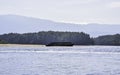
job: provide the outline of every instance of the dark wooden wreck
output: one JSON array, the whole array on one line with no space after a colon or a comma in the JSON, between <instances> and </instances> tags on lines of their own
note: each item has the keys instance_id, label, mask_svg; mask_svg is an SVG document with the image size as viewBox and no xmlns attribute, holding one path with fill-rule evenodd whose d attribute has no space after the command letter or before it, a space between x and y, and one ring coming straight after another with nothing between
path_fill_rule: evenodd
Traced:
<instances>
[{"instance_id":1,"label":"dark wooden wreck","mask_svg":"<svg viewBox=\"0 0 120 75\"><path fill-rule=\"evenodd\" d=\"M70 42L53 42L46 45L47 46L73 46L74 44Z\"/></svg>"}]
</instances>

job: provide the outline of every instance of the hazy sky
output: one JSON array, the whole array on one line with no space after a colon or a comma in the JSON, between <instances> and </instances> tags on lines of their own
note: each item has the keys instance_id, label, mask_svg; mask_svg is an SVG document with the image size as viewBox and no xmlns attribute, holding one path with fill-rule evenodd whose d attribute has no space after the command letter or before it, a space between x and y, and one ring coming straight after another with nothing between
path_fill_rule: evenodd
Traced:
<instances>
[{"instance_id":1,"label":"hazy sky","mask_svg":"<svg viewBox=\"0 0 120 75\"><path fill-rule=\"evenodd\" d=\"M75 23L97 23L116 24L120 24L120 0L0 0L0 15L7 14L14 14L27 16L40 18L43 19L48 19L56 21L68 22Z\"/></svg>"}]
</instances>

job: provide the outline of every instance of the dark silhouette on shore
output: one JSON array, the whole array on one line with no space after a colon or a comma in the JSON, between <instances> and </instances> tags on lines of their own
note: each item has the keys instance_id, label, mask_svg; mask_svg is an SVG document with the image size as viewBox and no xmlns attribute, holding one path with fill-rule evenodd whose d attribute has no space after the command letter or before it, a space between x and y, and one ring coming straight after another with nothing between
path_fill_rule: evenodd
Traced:
<instances>
[{"instance_id":1,"label":"dark silhouette on shore","mask_svg":"<svg viewBox=\"0 0 120 75\"><path fill-rule=\"evenodd\" d=\"M53 42L46 45L47 46L72 46L75 45L70 42Z\"/></svg>"}]
</instances>

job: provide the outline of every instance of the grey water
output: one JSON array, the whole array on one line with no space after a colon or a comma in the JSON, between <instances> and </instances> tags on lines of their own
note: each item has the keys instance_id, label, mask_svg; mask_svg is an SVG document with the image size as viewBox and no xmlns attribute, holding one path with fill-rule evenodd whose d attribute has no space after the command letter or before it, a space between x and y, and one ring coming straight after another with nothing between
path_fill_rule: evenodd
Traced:
<instances>
[{"instance_id":1,"label":"grey water","mask_svg":"<svg viewBox=\"0 0 120 75\"><path fill-rule=\"evenodd\" d=\"M0 45L0 75L120 75L120 46L82 46L64 47L49 47L37 45Z\"/></svg>"}]
</instances>

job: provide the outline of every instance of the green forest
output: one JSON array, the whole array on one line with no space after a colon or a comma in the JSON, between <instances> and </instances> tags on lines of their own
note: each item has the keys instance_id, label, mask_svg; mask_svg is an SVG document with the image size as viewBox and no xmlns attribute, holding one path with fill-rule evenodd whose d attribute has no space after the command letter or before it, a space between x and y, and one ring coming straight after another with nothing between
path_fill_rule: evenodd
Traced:
<instances>
[{"instance_id":1,"label":"green forest","mask_svg":"<svg viewBox=\"0 0 120 75\"><path fill-rule=\"evenodd\" d=\"M11 33L0 35L0 43L4 43L17 44L37 44L46 45L52 42L71 42L75 45L120 45L120 34L111 35L107 35L101 36L95 38L91 38L90 35L83 32L65 32L49 31L40 31L42 32L34 33L26 33L22 34L16 33Z\"/></svg>"},{"instance_id":2,"label":"green forest","mask_svg":"<svg viewBox=\"0 0 120 75\"><path fill-rule=\"evenodd\" d=\"M8 43L4 41L0 39L0 44L5 44Z\"/></svg>"},{"instance_id":3,"label":"green forest","mask_svg":"<svg viewBox=\"0 0 120 75\"><path fill-rule=\"evenodd\" d=\"M95 46L96 45L120 45L120 34L116 34L114 35L110 35L100 36L94 39Z\"/></svg>"}]
</instances>

